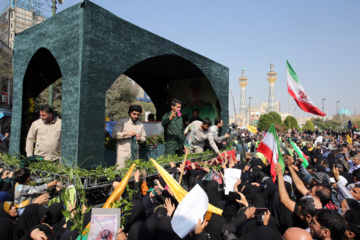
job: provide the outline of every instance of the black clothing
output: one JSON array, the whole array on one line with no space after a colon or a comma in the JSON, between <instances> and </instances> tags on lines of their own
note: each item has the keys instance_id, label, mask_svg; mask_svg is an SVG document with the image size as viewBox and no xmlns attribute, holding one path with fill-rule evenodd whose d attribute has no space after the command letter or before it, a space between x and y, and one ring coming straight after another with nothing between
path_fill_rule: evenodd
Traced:
<instances>
[{"instance_id":1,"label":"black clothing","mask_svg":"<svg viewBox=\"0 0 360 240\"><path fill-rule=\"evenodd\" d=\"M19 237L14 223L12 220L8 219L4 218L6 219L0 219L0 240L19 240Z\"/></svg>"},{"instance_id":2,"label":"black clothing","mask_svg":"<svg viewBox=\"0 0 360 240\"><path fill-rule=\"evenodd\" d=\"M31 204L27 206L26 206L24 211L22 215L19 218L16 225L19 236L22 236L26 234L32 227L37 225L40 224L41 219L45 216L47 209L43 206L39 204Z\"/></svg>"}]
</instances>

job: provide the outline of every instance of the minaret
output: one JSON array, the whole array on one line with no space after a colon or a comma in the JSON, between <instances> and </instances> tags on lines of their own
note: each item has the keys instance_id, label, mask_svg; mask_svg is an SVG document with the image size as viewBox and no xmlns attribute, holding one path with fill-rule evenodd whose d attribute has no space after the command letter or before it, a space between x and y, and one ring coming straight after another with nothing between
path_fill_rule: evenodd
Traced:
<instances>
[{"instance_id":1,"label":"minaret","mask_svg":"<svg viewBox=\"0 0 360 240\"><path fill-rule=\"evenodd\" d=\"M240 78L239 79L239 83L241 88L240 99L240 114L245 114L246 110L246 93L247 79L249 78L245 77L245 69L242 69L242 73Z\"/></svg>"},{"instance_id":2,"label":"minaret","mask_svg":"<svg viewBox=\"0 0 360 240\"><path fill-rule=\"evenodd\" d=\"M268 112L277 110L276 109L275 104L275 83L277 79L277 74L278 73L274 72L274 63L270 63L270 71L271 72L267 73L268 77L269 87L269 95L268 108Z\"/></svg>"}]
</instances>

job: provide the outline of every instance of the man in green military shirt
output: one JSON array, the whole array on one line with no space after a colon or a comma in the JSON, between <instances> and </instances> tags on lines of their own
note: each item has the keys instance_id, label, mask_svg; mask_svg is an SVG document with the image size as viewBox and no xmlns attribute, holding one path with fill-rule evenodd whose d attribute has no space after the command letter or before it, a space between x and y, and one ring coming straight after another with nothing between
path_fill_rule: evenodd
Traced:
<instances>
[{"instance_id":1,"label":"man in green military shirt","mask_svg":"<svg viewBox=\"0 0 360 240\"><path fill-rule=\"evenodd\" d=\"M163 115L162 120L162 125L164 128L164 134L166 143L165 144L166 149L165 150L165 155L171 155L176 154L180 157L183 153L184 145L184 133L183 135L184 129L183 120L180 115L181 106L181 102L177 99L173 99L171 103L171 111Z\"/></svg>"}]
</instances>

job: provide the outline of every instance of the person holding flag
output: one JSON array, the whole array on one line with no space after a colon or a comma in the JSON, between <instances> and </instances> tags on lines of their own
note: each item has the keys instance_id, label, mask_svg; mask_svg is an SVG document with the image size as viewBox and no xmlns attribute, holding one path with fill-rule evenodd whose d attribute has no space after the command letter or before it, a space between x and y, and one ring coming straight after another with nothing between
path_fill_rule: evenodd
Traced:
<instances>
[{"instance_id":1,"label":"person holding flag","mask_svg":"<svg viewBox=\"0 0 360 240\"><path fill-rule=\"evenodd\" d=\"M285 169L283 160L282 155L280 151L279 143L277 137L277 135L274 124L272 124L265 136L264 138L257 149L257 151L261 153L268 159L270 166L270 171L273 182L275 182L276 176L275 165L279 162L283 169Z\"/></svg>"},{"instance_id":2,"label":"person holding flag","mask_svg":"<svg viewBox=\"0 0 360 240\"><path fill-rule=\"evenodd\" d=\"M301 157L302 161L303 159L302 164L304 167L305 168L309 165L308 160L308 156L305 155L298 147L290 138L289 140L290 142L297 154L300 159Z\"/></svg>"}]
</instances>

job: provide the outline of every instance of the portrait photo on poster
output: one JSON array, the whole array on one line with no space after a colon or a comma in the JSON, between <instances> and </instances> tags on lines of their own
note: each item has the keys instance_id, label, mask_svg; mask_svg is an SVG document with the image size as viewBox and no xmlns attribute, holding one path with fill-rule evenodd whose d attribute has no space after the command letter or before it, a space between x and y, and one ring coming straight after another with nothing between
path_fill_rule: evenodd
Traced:
<instances>
[{"instance_id":1,"label":"portrait photo on poster","mask_svg":"<svg viewBox=\"0 0 360 240\"><path fill-rule=\"evenodd\" d=\"M92 211L91 219L90 230L88 237L89 240L115 240L116 238L116 234L120 226L120 213L121 215L120 209L93 208Z\"/></svg>"}]
</instances>

